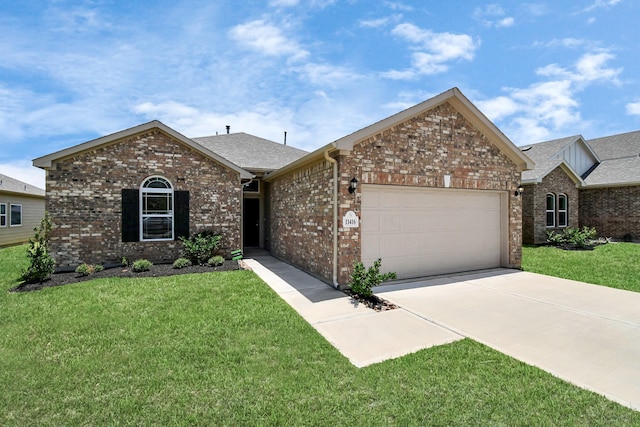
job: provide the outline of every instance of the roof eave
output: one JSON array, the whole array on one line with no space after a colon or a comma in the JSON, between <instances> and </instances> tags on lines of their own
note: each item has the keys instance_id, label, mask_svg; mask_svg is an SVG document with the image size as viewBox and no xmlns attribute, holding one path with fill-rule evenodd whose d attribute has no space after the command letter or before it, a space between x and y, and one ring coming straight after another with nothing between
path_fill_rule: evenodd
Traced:
<instances>
[{"instance_id":1,"label":"roof eave","mask_svg":"<svg viewBox=\"0 0 640 427\"><path fill-rule=\"evenodd\" d=\"M451 103L468 120L482 132L492 140L517 166L519 171L532 170L536 164L517 147L474 105L466 98L457 87L451 89L425 101L339 139L333 143L336 148L343 150L352 150L354 145L396 125L447 102Z\"/></svg>"},{"instance_id":2,"label":"roof eave","mask_svg":"<svg viewBox=\"0 0 640 427\"><path fill-rule=\"evenodd\" d=\"M300 168L308 164L315 162L320 159L324 157L324 152L328 150L335 150L335 143L330 143L316 150L281 168L273 171L267 174L263 178L263 180L269 182L278 177Z\"/></svg>"},{"instance_id":3,"label":"roof eave","mask_svg":"<svg viewBox=\"0 0 640 427\"><path fill-rule=\"evenodd\" d=\"M586 184L581 188L586 189L610 188L613 187L621 187L640 186L640 181L631 181L629 182L612 183L590 184Z\"/></svg>"},{"instance_id":4,"label":"roof eave","mask_svg":"<svg viewBox=\"0 0 640 427\"><path fill-rule=\"evenodd\" d=\"M199 144L176 131L158 120L154 120L149 122L105 136L37 158L33 160L33 166L38 167L45 170L51 168L55 161L72 156L76 154L94 149L99 147L142 132L157 128L195 151L200 153L210 158L239 173L241 178L252 178L253 174L239 167Z\"/></svg>"}]
</instances>

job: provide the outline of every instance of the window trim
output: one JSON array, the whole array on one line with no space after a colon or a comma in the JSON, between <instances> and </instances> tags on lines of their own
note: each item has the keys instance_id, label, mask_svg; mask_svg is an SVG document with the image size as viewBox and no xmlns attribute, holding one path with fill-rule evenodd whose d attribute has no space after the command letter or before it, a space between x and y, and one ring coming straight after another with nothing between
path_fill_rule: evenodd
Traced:
<instances>
[{"instance_id":1,"label":"window trim","mask_svg":"<svg viewBox=\"0 0 640 427\"><path fill-rule=\"evenodd\" d=\"M568 196L562 193L557 195L557 202L556 206L557 214L557 227L564 228L568 227L569 218L568 217ZM561 204L560 203L561 198L564 198L565 204L565 209L560 208ZM563 225L560 220L561 216L559 214L564 213L565 221Z\"/></svg>"},{"instance_id":2,"label":"window trim","mask_svg":"<svg viewBox=\"0 0 640 427\"><path fill-rule=\"evenodd\" d=\"M547 193L545 197L545 220L546 228L556 228L556 198L555 194L551 193ZM549 213L553 213L552 214L551 218L553 218L553 224L549 225ZM550 210L548 204L549 200L553 200L553 205Z\"/></svg>"},{"instance_id":3,"label":"window trim","mask_svg":"<svg viewBox=\"0 0 640 427\"><path fill-rule=\"evenodd\" d=\"M11 203L10 206L9 212L10 214L10 218L9 223L10 227L19 227L23 226L23 209L22 204L15 204ZM20 223L18 224L13 224L13 208L15 207L19 207L20 215Z\"/></svg>"},{"instance_id":4,"label":"window trim","mask_svg":"<svg viewBox=\"0 0 640 427\"><path fill-rule=\"evenodd\" d=\"M155 176L150 176L143 180L139 192L139 222L140 226L139 233L139 241L144 242L170 241L174 240L175 232L175 200L174 187L170 180L162 176L154 175ZM171 221L171 236L163 238L154 238L150 239L144 237L144 220L151 218L169 218ZM152 214L148 213L144 214L145 204L145 194L170 194L168 214L160 214L156 213ZM165 181L169 188L159 188L147 187L144 185L154 180L161 180Z\"/></svg>"},{"instance_id":5,"label":"window trim","mask_svg":"<svg viewBox=\"0 0 640 427\"><path fill-rule=\"evenodd\" d=\"M5 203L0 203L0 227L7 227L7 221L8 217L7 210L7 204Z\"/></svg>"}]
</instances>

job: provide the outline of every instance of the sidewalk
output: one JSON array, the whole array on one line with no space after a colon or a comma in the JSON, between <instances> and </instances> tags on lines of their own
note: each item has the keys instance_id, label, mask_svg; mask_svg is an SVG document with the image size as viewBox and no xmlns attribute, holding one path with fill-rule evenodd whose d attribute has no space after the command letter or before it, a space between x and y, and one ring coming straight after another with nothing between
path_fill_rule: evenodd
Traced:
<instances>
[{"instance_id":1,"label":"sidewalk","mask_svg":"<svg viewBox=\"0 0 640 427\"><path fill-rule=\"evenodd\" d=\"M267 254L257 253L251 258L243 260L246 266L252 270L298 313L321 334L355 366L362 367L415 352L422 349L453 342L465 337L428 321L400 308L383 312L376 312L360 304L342 292L302 271Z\"/></svg>"}]
</instances>

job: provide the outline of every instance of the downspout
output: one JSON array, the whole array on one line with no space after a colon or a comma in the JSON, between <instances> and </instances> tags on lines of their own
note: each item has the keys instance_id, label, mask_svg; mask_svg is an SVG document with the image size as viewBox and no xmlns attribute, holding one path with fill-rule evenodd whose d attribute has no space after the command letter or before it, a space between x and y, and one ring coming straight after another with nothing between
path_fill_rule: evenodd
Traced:
<instances>
[{"instance_id":1,"label":"downspout","mask_svg":"<svg viewBox=\"0 0 640 427\"><path fill-rule=\"evenodd\" d=\"M332 285L337 289L339 289L339 284L337 280L338 276L338 187L338 169L337 160L329 156L329 149L324 152L324 158L333 165L333 181L334 185L333 194L333 249L332 272Z\"/></svg>"}]
</instances>

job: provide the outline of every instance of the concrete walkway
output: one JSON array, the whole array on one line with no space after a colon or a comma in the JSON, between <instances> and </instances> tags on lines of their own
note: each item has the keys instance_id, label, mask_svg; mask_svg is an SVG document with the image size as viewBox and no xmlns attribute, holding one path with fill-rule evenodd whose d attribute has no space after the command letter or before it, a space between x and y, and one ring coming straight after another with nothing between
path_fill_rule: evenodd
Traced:
<instances>
[{"instance_id":1,"label":"concrete walkway","mask_svg":"<svg viewBox=\"0 0 640 427\"><path fill-rule=\"evenodd\" d=\"M306 320L356 366L362 367L430 347L448 343L468 337L524 362L538 367L581 387L594 391L628 407L640 410L640 294L514 270L503 269L399 283L376 288L376 294L399 305L399 309L383 312L375 312L356 303L343 293L291 266L265 254L244 261L249 266Z\"/></svg>"}]
</instances>

